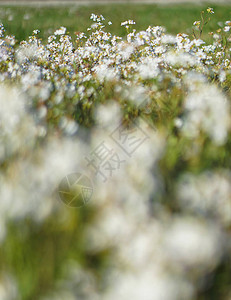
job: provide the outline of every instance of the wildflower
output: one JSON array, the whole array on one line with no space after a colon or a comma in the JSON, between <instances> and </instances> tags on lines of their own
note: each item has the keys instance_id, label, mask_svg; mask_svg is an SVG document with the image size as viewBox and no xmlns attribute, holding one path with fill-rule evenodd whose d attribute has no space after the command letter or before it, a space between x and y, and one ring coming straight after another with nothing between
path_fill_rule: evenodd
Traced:
<instances>
[{"instance_id":1,"label":"wildflower","mask_svg":"<svg viewBox=\"0 0 231 300\"><path fill-rule=\"evenodd\" d=\"M228 103L222 93L214 86L207 87L207 84L200 84L187 96L185 104L186 114L186 118L184 123L183 132L188 136L197 136L199 133L199 128L203 129L210 137L216 145L223 145L226 141L228 131L230 127L229 112L229 107Z\"/></svg>"},{"instance_id":2,"label":"wildflower","mask_svg":"<svg viewBox=\"0 0 231 300\"><path fill-rule=\"evenodd\" d=\"M137 24L132 20L127 20L129 21L125 21L121 23L121 26L132 25Z\"/></svg>"},{"instance_id":3,"label":"wildflower","mask_svg":"<svg viewBox=\"0 0 231 300\"><path fill-rule=\"evenodd\" d=\"M33 34L36 35L40 32L37 28L36 30L33 30Z\"/></svg>"},{"instance_id":4,"label":"wildflower","mask_svg":"<svg viewBox=\"0 0 231 300\"><path fill-rule=\"evenodd\" d=\"M196 21L192 24L195 26L199 27L201 23L201 21Z\"/></svg>"},{"instance_id":5,"label":"wildflower","mask_svg":"<svg viewBox=\"0 0 231 300\"><path fill-rule=\"evenodd\" d=\"M3 37L4 35L5 30L3 24L0 24L0 37Z\"/></svg>"},{"instance_id":6,"label":"wildflower","mask_svg":"<svg viewBox=\"0 0 231 300\"><path fill-rule=\"evenodd\" d=\"M97 19L97 15L96 15L92 13L90 19L91 19L95 22Z\"/></svg>"},{"instance_id":7,"label":"wildflower","mask_svg":"<svg viewBox=\"0 0 231 300\"><path fill-rule=\"evenodd\" d=\"M214 14L213 8L209 7L208 6L207 11L208 13L213 14Z\"/></svg>"},{"instance_id":8,"label":"wildflower","mask_svg":"<svg viewBox=\"0 0 231 300\"><path fill-rule=\"evenodd\" d=\"M66 28L65 27L61 27L61 28L55 31L54 34L55 35L64 35L66 31Z\"/></svg>"}]
</instances>

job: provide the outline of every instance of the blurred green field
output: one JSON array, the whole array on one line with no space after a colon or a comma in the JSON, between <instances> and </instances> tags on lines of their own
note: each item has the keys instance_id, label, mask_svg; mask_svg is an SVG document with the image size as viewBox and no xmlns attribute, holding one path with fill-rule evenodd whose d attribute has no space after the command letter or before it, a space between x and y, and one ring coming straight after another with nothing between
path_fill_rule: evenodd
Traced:
<instances>
[{"instance_id":1,"label":"blurred green field","mask_svg":"<svg viewBox=\"0 0 231 300\"><path fill-rule=\"evenodd\" d=\"M167 5L115 4L109 5L76 6L58 7L0 7L0 20L4 25L8 33L15 35L18 40L26 39L31 34L34 29L40 29L42 37L48 37L53 31L61 26L65 26L71 35L76 31L84 31L91 23L90 17L91 13L102 14L108 22L109 20L113 23L110 27L110 31L115 34L124 35L126 34L125 30L120 25L121 22L129 19L136 21L136 29L141 30L145 29L150 25L154 26L159 25L165 26L168 32L177 34L178 32L191 33L192 23L196 20L200 20L200 12L210 6L214 8L215 14L211 16L212 20L205 29L205 33L217 29L217 23L231 19L231 6L227 5L195 5L191 4Z\"/></svg>"}]
</instances>

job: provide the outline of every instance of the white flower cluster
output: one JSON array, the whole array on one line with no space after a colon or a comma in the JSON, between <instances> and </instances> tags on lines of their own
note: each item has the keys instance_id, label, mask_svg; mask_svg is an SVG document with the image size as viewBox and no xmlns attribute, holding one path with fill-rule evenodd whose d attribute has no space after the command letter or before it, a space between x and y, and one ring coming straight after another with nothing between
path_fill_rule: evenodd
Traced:
<instances>
[{"instance_id":1,"label":"white flower cluster","mask_svg":"<svg viewBox=\"0 0 231 300\"><path fill-rule=\"evenodd\" d=\"M10 232L8 224L20 224L28 219L39 228L51 219L55 219L60 235L76 226L73 214L57 199L55 193L61 179L68 174L86 168L86 156L103 143L114 152L111 160L117 164L117 170L107 167L110 177L106 183L99 179L100 169L94 166L95 160L89 160L96 172L89 171L89 176L94 183L94 194L83 215L75 218L83 221L80 236L72 234L72 238L84 238L83 246L75 247L70 255L64 255L65 267L51 286L55 286L54 292L50 288L40 299L93 299L176 300L199 299L201 294L209 289L220 266L224 267L224 257L230 257L231 196L230 153L230 85L231 72L229 39L224 46L223 35L229 33L231 22L227 21L222 30L213 34L213 42L208 45L201 39L191 39L188 35L181 33L175 36L166 33L164 28L157 26L138 32L132 28L135 22L131 20L121 23L128 31L126 38L118 37L104 30L104 17L92 14L93 25L85 32L77 33L74 40L62 26L44 42L39 37L39 30L34 30L32 36L16 46L14 37L4 36L4 26L0 26L0 246L4 244ZM20 299L15 277L0 276L0 299ZM95 271L92 266L86 267L89 257L95 257L100 269ZM139 128L139 136L129 136L131 123ZM74 251L82 251L84 247L84 253L73 255ZM83 264L77 260L85 255ZM208 13L213 14L213 9L208 7ZM135 143L140 144L130 152ZM193 26L200 26L199 20ZM62 246L68 251L64 241ZM226 292L231 293L230 285Z\"/></svg>"},{"instance_id":2,"label":"white flower cluster","mask_svg":"<svg viewBox=\"0 0 231 300\"><path fill-rule=\"evenodd\" d=\"M200 130L204 130L211 138L218 145L222 144L226 142L228 132L230 128L230 108L229 103L225 97L216 86L207 84L200 84L200 83L190 91L185 101L185 108L186 112L185 122L183 127L183 131L190 137L194 137L199 134Z\"/></svg>"}]
</instances>

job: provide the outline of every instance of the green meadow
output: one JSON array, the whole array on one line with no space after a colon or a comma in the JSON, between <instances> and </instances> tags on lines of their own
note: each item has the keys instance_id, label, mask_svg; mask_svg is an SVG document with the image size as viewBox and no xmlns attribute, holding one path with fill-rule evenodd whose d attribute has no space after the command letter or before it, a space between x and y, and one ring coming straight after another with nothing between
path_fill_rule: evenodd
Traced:
<instances>
[{"instance_id":1,"label":"green meadow","mask_svg":"<svg viewBox=\"0 0 231 300\"><path fill-rule=\"evenodd\" d=\"M189 34L192 32L192 25L194 21L199 20L201 11L206 9L209 5L203 5L184 4L178 5L161 5L121 4L112 4L110 5L77 6L57 7L8 7L2 6L0 10L0 20L5 26L7 33L12 34L19 40L25 39L31 34L34 29L40 29L42 38L50 35L53 31L61 26L65 26L71 35L77 31L86 31L86 29L91 23L90 17L91 13L102 14L106 20L110 20L113 24L108 29L112 33L124 36L127 32L120 26L121 22L130 19L134 20L136 23L135 29L140 30L144 30L150 25L154 26L159 25L164 26L169 33L175 34L181 32ZM231 7L220 5L210 5L214 8L215 14L211 16L211 21L204 29L205 39L207 33L218 28L217 23L231 19Z\"/></svg>"}]
</instances>

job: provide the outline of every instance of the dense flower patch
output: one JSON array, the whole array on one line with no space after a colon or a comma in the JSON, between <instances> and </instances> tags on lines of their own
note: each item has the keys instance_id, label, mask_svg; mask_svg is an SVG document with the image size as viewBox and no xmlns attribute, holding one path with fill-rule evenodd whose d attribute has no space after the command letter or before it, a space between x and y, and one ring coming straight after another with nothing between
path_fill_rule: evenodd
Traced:
<instances>
[{"instance_id":1,"label":"dense flower patch","mask_svg":"<svg viewBox=\"0 0 231 300\"><path fill-rule=\"evenodd\" d=\"M173 36L165 32L164 28L157 26L138 33L135 29L135 22L131 20L121 23L128 32L125 40L104 30L105 18L92 14L93 25L84 32L76 32L74 40L62 26L44 41L39 38L39 31L35 29L29 39L18 43L13 36L5 36L3 24L0 29L0 251L0 299L9 299L144 299L170 300L203 299L229 299L231 295L229 280L231 255L230 246L231 211L231 161L230 157L231 137L230 95L231 77L231 21L219 25L218 31L211 33L211 43L205 43L202 39L203 28L209 20L208 16L213 13L213 8L208 8L206 13L202 12L201 21L195 21L192 37L183 33ZM58 186L63 177L74 172L83 172L92 181L93 193L87 205L78 209L68 208L58 199Z\"/></svg>"}]
</instances>

